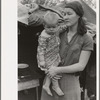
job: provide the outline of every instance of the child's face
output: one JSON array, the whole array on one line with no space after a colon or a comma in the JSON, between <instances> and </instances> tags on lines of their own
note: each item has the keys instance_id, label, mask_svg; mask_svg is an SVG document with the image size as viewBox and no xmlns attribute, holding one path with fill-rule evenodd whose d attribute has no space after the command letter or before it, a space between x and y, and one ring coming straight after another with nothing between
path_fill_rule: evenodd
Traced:
<instances>
[{"instance_id":1,"label":"child's face","mask_svg":"<svg viewBox=\"0 0 100 100\"><path fill-rule=\"evenodd\" d=\"M56 34L54 33L58 32L59 26L57 25L45 25L45 27L44 27L46 31L46 32L50 34L51 33L52 34Z\"/></svg>"}]
</instances>

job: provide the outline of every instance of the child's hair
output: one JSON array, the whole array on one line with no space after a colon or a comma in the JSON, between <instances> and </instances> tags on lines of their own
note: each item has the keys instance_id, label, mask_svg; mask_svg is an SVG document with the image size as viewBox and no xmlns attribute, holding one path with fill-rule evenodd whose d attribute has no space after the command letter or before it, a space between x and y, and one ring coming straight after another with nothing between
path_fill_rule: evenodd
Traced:
<instances>
[{"instance_id":1,"label":"child's hair","mask_svg":"<svg viewBox=\"0 0 100 100\"><path fill-rule=\"evenodd\" d=\"M44 19L42 20L44 20L44 24L50 25L54 25L58 24L58 23L61 19L61 18L58 14L54 12L49 11L44 15Z\"/></svg>"}]
</instances>

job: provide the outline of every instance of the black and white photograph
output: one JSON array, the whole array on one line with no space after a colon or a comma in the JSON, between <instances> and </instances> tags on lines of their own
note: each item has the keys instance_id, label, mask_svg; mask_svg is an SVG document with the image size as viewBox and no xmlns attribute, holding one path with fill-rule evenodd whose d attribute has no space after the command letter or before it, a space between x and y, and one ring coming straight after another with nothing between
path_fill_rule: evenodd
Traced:
<instances>
[{"instance_id":1,"label":"black and white photograph","mask_svg":"<svg viewBox=\"0 0 100 100\"><path fill-rule=\"evenodd\" d=\"M99 80L99 64L98 59L99 53L97 53L99 50L99 31L98 26L99 20L98 13L99 15L98 6L98 0L16 0L15 18L15 23L9 23L7 27L8 29L4 28L4 30L9 30L5 33L11 33L7 35L3 32L1 35L2 45L3 49L1 49L2 53L1 54L1 61L2 59L1 66L2 64L1 71L2 75L1 88L3 88L1 94L3 93L2 100L6 100L5 97L7 97L7 100L98 100L99 95L98 90ZM6 9L4 10L2 19L8 19L3 22L3 23L7 24L7 20L13 20L13 13L9 12L11 14L6 18L6 11L7 7L4 5ZM13 5L12 1L9 5L11 10L15 10L11 6ZM9 71L10 72L6 79L5 76ZM15 33L11 30L15 29ZM12 94L14 97L8 95ZM6 90L9 94L5 93ZM6 39L2 38L6 36ZM6 46L4 45L5 43L6 40ZM11 25L13 27L10 29ZM4 85L5 82L7 85ZM15 90L13 91L10 90Z\"/></svg>"},{"instance_id":2,"label":"black and white photograph","mask_svg":"<svg viewBox=\"0 0 100 100\"><path fill-rule=\"evenodd\" d=\"M18 0L18 100L96 100L96 0L41 0Z\"/></svg>"}]
</instances>

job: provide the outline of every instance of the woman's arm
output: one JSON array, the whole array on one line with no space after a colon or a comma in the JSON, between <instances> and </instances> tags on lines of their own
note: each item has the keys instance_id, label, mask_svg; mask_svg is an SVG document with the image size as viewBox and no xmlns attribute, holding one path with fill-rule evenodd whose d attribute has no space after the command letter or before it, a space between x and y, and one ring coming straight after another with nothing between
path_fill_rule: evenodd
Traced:
<instances>
[{"instance_id":1,"label":"woman's arm","mask_svg":"<svg viewBox=\"0 0 100 100\"><path fill-rule=\"evenodd\" d=\"M73 73L81 71L83 71L85 67L88 62L91 52L92 51L82 51L80 55L79 62L78 63L67 66L63 66L54 68L53 67L48 70L48 74L50 77L54 77L56 74L65 73Z\"/></svg>"}]
</instances>

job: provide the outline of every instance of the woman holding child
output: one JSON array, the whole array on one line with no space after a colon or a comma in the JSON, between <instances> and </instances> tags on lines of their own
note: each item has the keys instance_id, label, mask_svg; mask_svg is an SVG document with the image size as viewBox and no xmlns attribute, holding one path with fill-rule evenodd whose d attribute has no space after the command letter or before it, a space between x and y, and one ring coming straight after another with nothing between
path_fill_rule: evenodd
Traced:
<instances>
[{"instance_id":1,"label":"woman holding child","mask_svg":"<svg viewBox=\"0 0 100 100\"><path fill-rule=\"evenodd\" d=\"M85 23L82 17L83 17L84 13L82 6L78 1L71 1L73 2L68 2L64 7L64 19L66 23L67 27L66 31L63 31L65 32L59 34L60 41L59 52L61 58L61 62L60 62L59 66L55 67L51 67L47 70L47 74L51 79L55 79L56 74L57 75L61 75L62 76L60 80L59 78L59 85L61 89L64 94L60 96L55 93L52 88L50 88L52 95L53 96L49 95L43 88L42 91L41 100L81 100L81 95L79 79L79 72L83 71L89 59L91 52L93 49L93 42L92 38L88 33L86 28ZM45 84L45 79L44 82Z\"/></svg>"}]
</instances>

